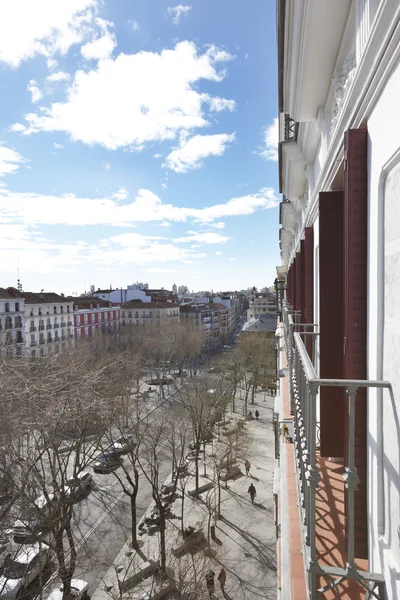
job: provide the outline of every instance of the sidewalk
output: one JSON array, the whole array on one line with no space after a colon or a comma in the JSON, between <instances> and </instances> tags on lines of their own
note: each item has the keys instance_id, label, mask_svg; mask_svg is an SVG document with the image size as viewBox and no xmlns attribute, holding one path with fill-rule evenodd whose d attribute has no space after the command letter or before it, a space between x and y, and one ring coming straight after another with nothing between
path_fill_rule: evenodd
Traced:
<instances>
[{"instance_id":1,"label":"sidewalk","mask_svg":"<svg viewBox=\"0 0 400 600\"><path fill-rule=\"evenodd\" d=\"M188 553L176 559L170 551L182 545L183 541L180 531L181 498L172 503L173 518L168 519L166 526L167 565L175 581L186 581L186 591L196 590L198 599L208 597L205 585L205 573L211 568L217 577L222 565L226 569L227 579L225 589L225 598L233 600L276 598L276 543L272 489L275 463L272 418L274 399L260 393L256 397L256 404L249 404L248 409L254 413L257 408L260 413L260 421L247 421L248 443L245 456L239 457L237 463L241 471L236 479L228 481L227 490L222 483L221 504L221 517L216 524L215 539L208 545L207 540L209 513L207 506L215 497L213 491L203 492L198 499L190 498L187 493L195 487L193 475L189 477L185 488L184 517L184 526L202 530L204 534L203 544L197 547L194 554ZM103 582L92 595L94 600L157 598L166 597L174 598L174 594L163 588L157 588L151 573L159 559L159 534L142 536L140 551L132 551L128 543L123 547L105 576ZM232 423L242 416L242 402L237 400L236 413L228 415ZM253 506L247 489L252 481L258 492ZM246 476L243 461L246 457L251 463L251 476ZM224 598L216 579L214 598ZM144 581L132 586L141 570L146 577ZM207 462L211 460L211 444L206 449L208 456ZM209 478L201 477L200 484L209 482ZM200 473L203 473L203 462L200 460ZM143 519L153 511L151 506ZM126 592L118 591L126 586ZM209 476L211 471L208 464L207 469Z\"/></svg>"}]
</instances>

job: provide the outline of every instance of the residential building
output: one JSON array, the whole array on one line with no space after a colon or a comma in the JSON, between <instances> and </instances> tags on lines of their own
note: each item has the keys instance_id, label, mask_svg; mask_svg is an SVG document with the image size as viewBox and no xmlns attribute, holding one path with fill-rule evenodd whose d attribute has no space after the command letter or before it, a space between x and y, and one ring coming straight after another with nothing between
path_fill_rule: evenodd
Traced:
<instances>
[{"instance_id":1,"label":"residential building","mask_svg":"<svg viewBox=\"0 0 400 600\"><path fill-rule=\"evenodd\" d=\"M93 338L99 334L108 334L118 336L120 329L120 306L111 304L110 302L103 301L95 296L89 297L84 296L73 298L73 312L75 340L79 340L85 338Z\"/></svg>"},{"instance_id":2,"label":"residential building","mask_svg":"<svg viewBox=\"0 0 400 600\"><path fill-rule=\"evenodd\" d=\"M262 296L255 296L249 303L249 307L247 310L247 320L264 316L268 314L273 314L276 318L276 299L274 294L266 294Z\"/></svg>"},{"instance_id":3,"label":"residential building","mask_svg":"<svg viewBox=\"0 0 400 600\"><path fill-rule=\"evenodd\" d=\"M219 335L219 328L218 309L210 306L209 304L201 305L194 304L190 305L180 305L180 317L183 322L190 322L194 328L203 333L203 352L211 352L217 348L220 344Z\"/></svg>"},{"instance_id":4,"label":"residential building","mask_svg":"<svg viewBox=\"0 0 400 600\"><path fill-rule=\"evenodd\" d=\"M267 314L257 317L253 317L245 323L242 329L243 333L257 332L261 333L267 333L275 336L277 325L277 318L276 314Z\"/></svg>"},{"instance_id":5,"label":"residential building","mask_svg":"<svg viewBox=\"0 0 400 600\"><path fill-rule=\"evenodd\" d=\"M225 304L219 303L210 303L210 308L217 310L218 318L218 334L219 340L222 345L227 344L229 340L229 308Z\"/></svg>"},{"instance_id":6,"label":"residential building","mask_svg":"<svg viewBox=\"0 0 400 600\"><path fill-rule=\"evenodd\" d=\"M42 291L37 293L21 291L9 286L8 291L17 302L23 303L24 317L23 321L24 331L23 336L26 348L25 354L32 357L43 356L52 352L59 352L65 349L67 342L73 338L72 302L63 296L53 292Z\"/></svg>"},{"instance_id":7,"label":"residential building","mask_svg":"<svg viewBox=\"0 0 400 600\"><path fill-rule=\"evenodd\" d=\"M242 294L233 292L226 292L214 297L213 300L216 303L225 305L229 310L228 341L232 341L239 328L240 323L240 319L245 309L245 300Z\"/></svg>"},{"instance_id":8,"label":"residential building","mask_svg":"<svg viewBox=\"0 0 400 600\"><path fill-rule=\"evenodd\" d=\"M400 598L400 425L400 372L398 364L400 305L400 227L399 208L400 186L400 120L397 113L400 94L400 3L383 0L278 0L279 124L279 180L283 200L280 207L280 241L282 264L286 273L286 299L279 298L283 320L278 329L280 356L280 397L275 407L279 474L275 494L278 510L281 598L373 598L393 600ZM283 443L279 435L279 421L287 438L295 443ZM277 276L282 283L282 267Z\"/></svg>"},{"instance_id":9,"label":"residential building","mask_svg":"<svg viewBox=\"0 0 400 600\"><path fill-rule=\"evenodd\" d=\"M167 301L163 302L159 301L156 302L144 303L137 301L130 301L121 305L121 325L123 326L128 324L139 325L144 325L148 323L154 322L158 319L168 318L169 319L179 321L180 317L179 305Z\"/></svg>"},{"instance_id":10,"label":"residential building","mask_svg":"<svg viewBox=\"0 0 400 600\"><path fill-rule=\"evenodd\" d=\"M1 352L5 351L8 353L19 355L23 353L25 344L25 302L23 298L16 297L13 293L13 288L4 289L0 287L0 348Z\"/></svg>"},{"instance_id":11,"label":"residential building","mask_svg":"<svg viewBox=\"0 0 400 600\"><path fill-rule=\"evenodd\" d=\"M105 289L101 290L99 287L92 295L106 301L121 305L132 300L137 300L143 302L151 302L151 296L146 293L148 290L148 284L138 283L126 286L128 288Z\"/></svg>"}]
</instances>

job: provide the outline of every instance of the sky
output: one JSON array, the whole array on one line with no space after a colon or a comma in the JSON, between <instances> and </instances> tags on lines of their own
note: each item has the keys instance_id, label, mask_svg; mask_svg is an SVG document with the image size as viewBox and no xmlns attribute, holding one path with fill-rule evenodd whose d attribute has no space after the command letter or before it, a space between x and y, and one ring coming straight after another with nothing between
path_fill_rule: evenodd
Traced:
<instances>
[{"instance_id":1,"label":"sky","mask_svg":"<svg viewBox=\"0 0 400 600\"><path fill-rule=\"evenodd\" d=\"M5 0L0 3L0 287L16 286L18 269L24 291L51 291L76 294L94 288L123 287L141 280L153 288L187 285L190 290L238 290L255 285L259 288L273 284L276 265L280 264L278 243L277 80L275 25L275 2L269 0L193 0L179 4L170 0Z\"/></svg>"}]
</instances>

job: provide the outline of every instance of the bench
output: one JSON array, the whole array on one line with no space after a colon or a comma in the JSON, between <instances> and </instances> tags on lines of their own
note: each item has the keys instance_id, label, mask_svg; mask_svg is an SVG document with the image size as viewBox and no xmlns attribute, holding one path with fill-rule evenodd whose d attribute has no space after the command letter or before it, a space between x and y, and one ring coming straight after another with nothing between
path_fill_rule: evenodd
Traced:
<instances>
[{"instance_id":1,"label":"bench","mask_svg":"<svg viewBox=\"0 0 400 600\"><path fill-rule=\"evenodd\" d=\"M180 545L176 547L171 549L172 556L179 558L188 552L196 546L203 544L206 540L204 535L203 530L198 530L186 538Z\"/></svg>"},{"instance_id":2,"label":"bench","mask_svg":"<svg viewBox=\"0 0 400 600\"><path fill-rule=\"evenodd\" d=\"M211 482L207 482L207 483L201 486L196 490L197 489L188 490L188 492L187 492L190 497L194 497L204 492L209 490L213 487L213 483Z\"/></svg>"}]
</instances>

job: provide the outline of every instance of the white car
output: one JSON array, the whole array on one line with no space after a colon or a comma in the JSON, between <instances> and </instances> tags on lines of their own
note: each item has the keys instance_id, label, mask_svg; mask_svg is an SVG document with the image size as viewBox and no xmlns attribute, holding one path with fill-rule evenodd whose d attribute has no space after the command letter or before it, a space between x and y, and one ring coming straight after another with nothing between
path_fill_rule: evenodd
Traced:
<instances>
[{"instance_id":1,"label":"white car","mask_svg":"<svg viewBox=\"0 0 400 600\"><path fill-rule=\"evenodd\" d=\"M70 598L74 600L85 600L89 598L88 593L89 584L83 580L77 579L71 579L71 591ZM47 600L62 600L63 596L63 585L61 584L54 588L48 596Z\"/></svg>"},{"instance_id":2,"label":"white car","mask_svg":"<svg viewBox=\"0 0 400 600\"><path fill-rule=\"evenodd\" d=\"M67 484L64 488L64 492L66 501L69 502L74 503L80 500L80 499L87 491L93 487L94 483L93 476L87 471L82 471L76 475L76 477L70 479L66 482Z\"/></svg>"},{"instance_id":3,"label":"white car","mask_svg":"<svg viewBox=\"0 0 400 600\"><path fill-rule=\"evenodd\" d=\"M14 536L14 541L18 543L22 543L31 536L41 531L47 524L51 514L52 506L53 494L49 494L47 498L44 494L36 499L33 503L16 521L12 529L12 532Z\"/></svg>"},{"instance_id":4,"label":"white car","mask_svg":"<svg viewBox=\"0 0 400 600\"><path fill-rule=\"evenodd\" d=\"M1 600L13 600L21 595L32 583L40 574L46 566L49 560L49 548L37 543L32 545L22 545L15 555L9 554L5 561L0 580L0 596Z\"/></svg>"}]
</instances>

